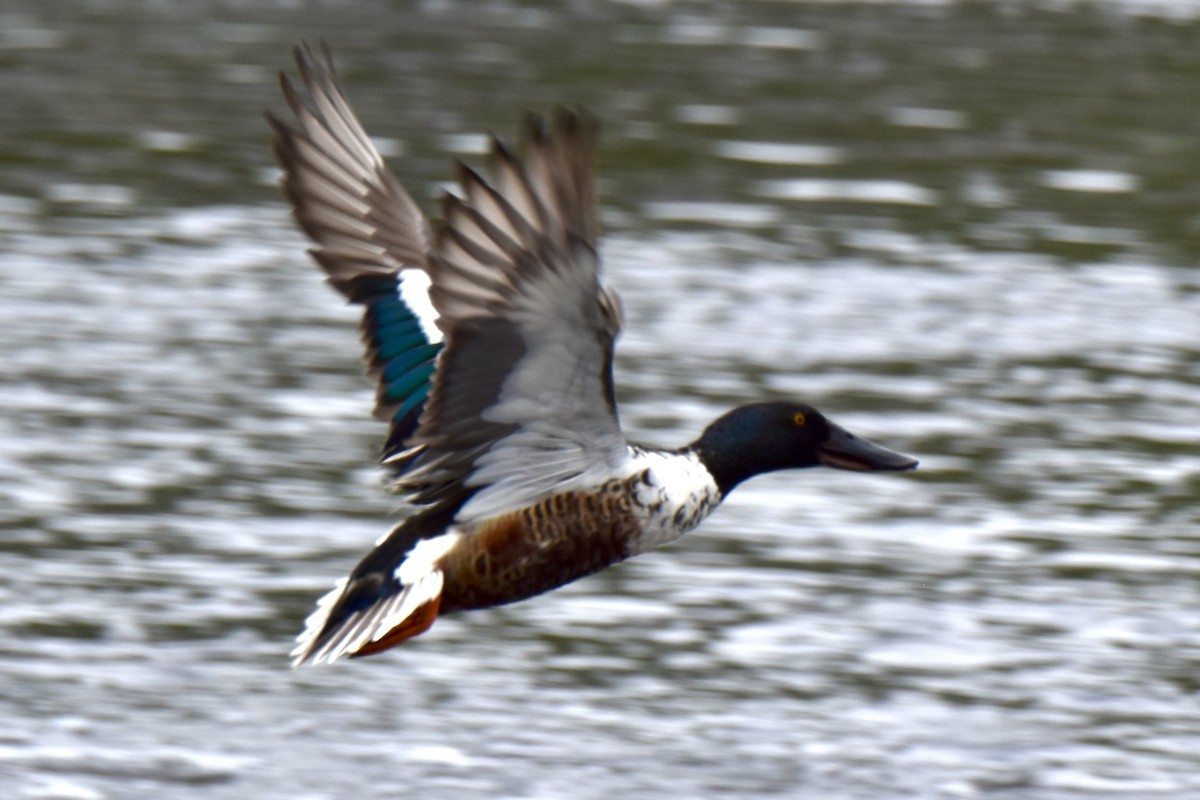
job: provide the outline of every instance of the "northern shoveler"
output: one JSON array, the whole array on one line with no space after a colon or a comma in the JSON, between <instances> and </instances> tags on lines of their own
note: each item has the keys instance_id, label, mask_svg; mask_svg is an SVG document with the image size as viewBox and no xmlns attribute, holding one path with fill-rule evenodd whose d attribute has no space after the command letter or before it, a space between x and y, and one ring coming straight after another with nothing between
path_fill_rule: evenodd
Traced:
<instances>
[{"instance_id":1,"label":"northern shoveler","mask_svg":"<svg viewBox=\"0 0 1200 800\"><path fill-rule=\"evenodd\" d=\"M294 128L268 112L285 191L300 227L316 244L311 254L343 297L365 308L361 328L368 374L377 385L375 416L391 424L380 460L414 511L385 535L345 579L320 600L292 654L296 666L376 653L424 632L441 613L495 606L529 598L666 543L693 529L743 480L767 471L823 465L862 472L912 470L918 461L855 437L803 402L761 402L738 407L716 420L690 445L668 451L629 443L618 424L612 376L613 345L622 321L618 297L598 281L599 222L591 168L597 128L588 116L561 110L550 123L531 115L525 126L521 156L493 137L490 181L460 162L457 173L462 195L446 194L434 230L387 167L345 97L327 48L322 59L306 46L295 50L302 88L281 74L282 91L297 121Z\"/></svg>"}]
</instances>

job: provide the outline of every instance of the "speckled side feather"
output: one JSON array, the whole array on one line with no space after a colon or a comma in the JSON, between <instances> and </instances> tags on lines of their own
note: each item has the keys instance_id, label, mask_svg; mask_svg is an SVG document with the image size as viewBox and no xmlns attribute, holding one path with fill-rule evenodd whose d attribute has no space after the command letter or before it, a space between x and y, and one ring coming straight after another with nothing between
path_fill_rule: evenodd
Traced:
<instances>
[{"instance_id":1,"label":"speckled side feather","mask_svg":"<svg viewBox=\"0 0 1200 800\"><path fill-rule=\"evenodd\" d=\"M444 611L488 607L530 598L623 560L630 555L629 544L643 527L645 517L632 506L633 480L611 480L594 491L561 493L505 515L460 528L466 537L441 563L447 579L441 602Z\"/></svg>"}]
</instances>

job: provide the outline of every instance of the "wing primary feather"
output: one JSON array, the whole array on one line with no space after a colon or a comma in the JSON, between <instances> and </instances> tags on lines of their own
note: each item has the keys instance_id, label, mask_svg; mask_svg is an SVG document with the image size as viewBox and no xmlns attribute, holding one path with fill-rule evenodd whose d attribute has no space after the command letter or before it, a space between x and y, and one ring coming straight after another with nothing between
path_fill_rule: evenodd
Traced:
<instances>
[{"instance_id":1,"label":"wing primary feather","mask_svg":"<svg viewBox=\"0 0 1200 800\"><path fill-rule=\"evenodd\" d=\"M414 269L424 271L432 242L428 224L414 202L385 165L349 103L327 45L319 53L305 43L293 50L299 76L297 82L281 73L279 86L296 122L290 126L268 111L267 118L275 133L274 152L284 171L283 188L299 227L316 243L310 254L325 273L330 284L349 301L364 306L361 329L367 375L376 383L375 416L391 422L382 457L386 460L409 447L407 440L416 429L423 404L428 396L442 336L436 324L437 312L428 299L428 284L410 278ZM394 461L393 469L402 470L404 461Z\"/></svg>"},{"instance_id":2,"label":"wing primary feather","mask_svg":"<svg viewBox=\"0 0 1200 800\"><path fill-rule=\"evenodd\" d=\"M499 139L493 139L492 154L492 180L496 193L509 204L524 223L521 244L525 247L535 247L539 238L549 233L549 216L539 201L538 194L533 188L517 156Z\"/></svg>"}]
</instances>

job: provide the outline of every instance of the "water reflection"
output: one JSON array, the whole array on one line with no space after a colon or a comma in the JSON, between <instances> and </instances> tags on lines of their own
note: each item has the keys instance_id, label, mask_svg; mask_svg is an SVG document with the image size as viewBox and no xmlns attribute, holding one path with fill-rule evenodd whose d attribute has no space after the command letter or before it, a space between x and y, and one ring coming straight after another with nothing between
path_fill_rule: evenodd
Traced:
<instances>
[{"instance_id":1,"label":"water reflection","mask_svg":"<svg viewBox=\"0 0 1200 800\"><path fill-rule=\"evenodd\" d=\"M1195 796L1197 746L1196 499L1200 492L1197 233L1196 22L1182 5L1110 5L1088 9L805 5L595 5L583 10L433 3L400 12L380 4L309 9L108 5L68 15L50 6L0 14L0 44L12 77L0 121L11 167L0 172L0 351L7 383L0 395L0 622L6 633L0 665L0 780L16 798L160 797L195 790L212 797L476 796L1003 797ZM751 482L700 532L659 553L531 603L444 621L409 650L342 669L288 673L284 653L310 602L385 526L392 509L369 462L380 435L359 370L354 314L321 285L274 191L261 115L289 44L316 31L334 43L355 100L424 202L448 174L446 150L471 157L483 131L509 131L521 108L583 102L604 119L605 262L630 316L617 364L626 427L650 443L683 442L726 406L754 396L804 396L850 427L922 456L923 472L899 481L814 474Z\"/></svg>"}]
</instances>

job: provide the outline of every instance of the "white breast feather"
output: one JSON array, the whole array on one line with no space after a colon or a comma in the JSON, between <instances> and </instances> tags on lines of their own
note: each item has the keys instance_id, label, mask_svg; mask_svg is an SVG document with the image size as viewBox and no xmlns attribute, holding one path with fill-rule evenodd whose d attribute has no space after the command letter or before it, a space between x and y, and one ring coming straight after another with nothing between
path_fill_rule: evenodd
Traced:
<instances>
[{"instance_id":1,"label":"white breast feather","mask_svg":"<svg viewBox=\"0 0 1200 800\"><path fill-rule=\"evenodd\" d=\"M694 454L636 451L630 460L628 468L632 476L645 473L646 477L636 488L635 503L647 515L643 533L632 545L633 555L658 547L675 539L696 527L720 502L720 492L711 474Z\"/></svg>"}]
</instances>

